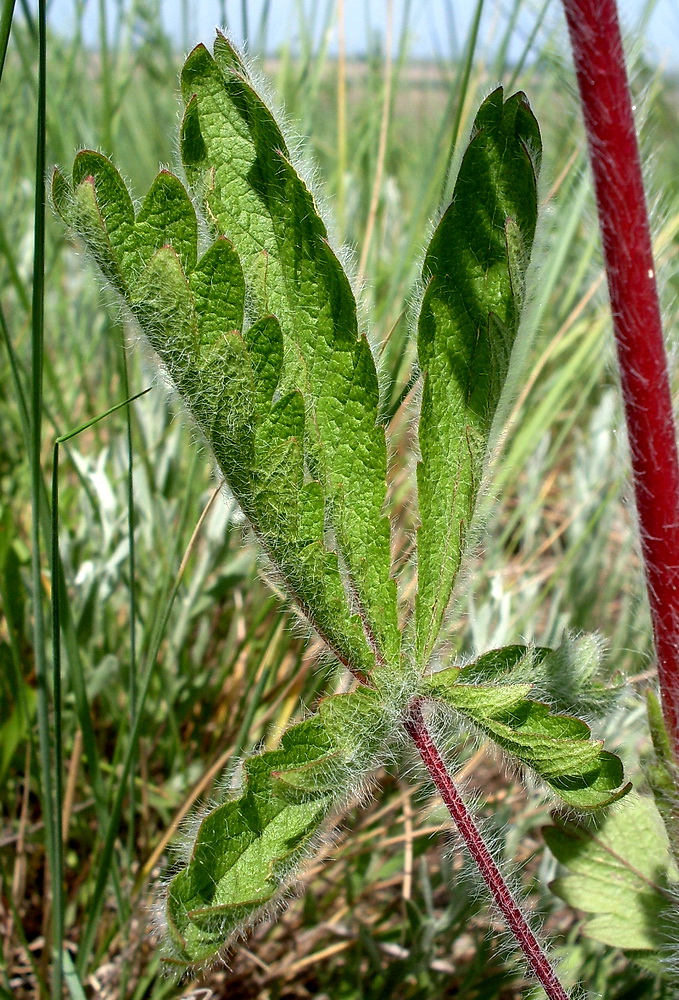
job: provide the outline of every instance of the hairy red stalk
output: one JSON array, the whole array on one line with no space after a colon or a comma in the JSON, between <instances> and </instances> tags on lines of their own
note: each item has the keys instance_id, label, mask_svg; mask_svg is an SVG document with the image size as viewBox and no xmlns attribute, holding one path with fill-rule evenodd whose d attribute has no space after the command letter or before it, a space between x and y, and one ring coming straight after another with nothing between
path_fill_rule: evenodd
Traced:
<instances>
[{"instance_id":1,"label":"hairy red stalk","mask_svg":"<svg viewBox=\"0 0 679 1000\"><path fill-rule=\"evenodd\" d=\"M453 819L484 880L533 972L550 1000L568 1000L568 995L560 983L552 966L503 877L449 773L443 760L429 733L423 718L420 699L414 699L409 708L409 714L405 722L405 729L415 744L426 767Z\"/></svg>"},{"instance_id":2,"label":"hairy red stalk","mask_svg":"<svg viewBox=\"0 0 679 1000\"><path fill-rule=\"evenodd\" d=\"M679 761L679 468L674 421L651 242L638 147L615 0L564 0L587 134L599 215L631 454L634 485L654 637L664 718L674 750Z\"/></svg>"}]
</instances>

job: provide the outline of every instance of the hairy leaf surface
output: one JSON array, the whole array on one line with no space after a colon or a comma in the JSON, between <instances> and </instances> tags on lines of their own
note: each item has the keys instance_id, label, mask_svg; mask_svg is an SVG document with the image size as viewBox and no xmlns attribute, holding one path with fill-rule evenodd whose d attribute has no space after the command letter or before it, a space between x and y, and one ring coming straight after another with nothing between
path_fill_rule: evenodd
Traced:
<instances>
[{"instance_id":1,"label":"hairy leaf surface","mask_svg":"<svg viewBox=\"0 0 679 1000\"><path fill-rule=\"evenodd\" d=\"M573 716L552 713L547 705L530 698L532 683L483 683L479 681L516 667L533 655L544 660L552 651L545 649L533 650L520 646L511 646L485 654L469 666L447 668L424 679L423 693L446 704L475 725L507 754L533 769L559 797L572 806L582 809L600 808L627 793L629 786L622 787L623 771L620 759L602 749L601 742L592 740L589 726Z\"/></svg>"},{"instance_id":2,"label":"hairy leaf surface","mask_svg":"<svg viewBox=\"0 0 679 1000\"><path fill-rule=\"evenodd\" d=\"M535 225L540 134L522 93L504 101L501 88L483 102L450 205L427 250L417 348L424 378L420 434L419 588L415 616L415 650L401 646L386 507L385 431L377 423L380 386L369 341L359 333L354 295L310 191L293 165L280 128L231 44L218 33L213 56L201 45L188 56L181 78L186 107L181 129L181 153L191 192L169 171L160 171L138 209L114 165L97 151L77 154L70 180L55 170L51 194L56 211L76 230L104 275L127 304L199 426L285 592L336 655L365 686L322 701L318 713L286 732L277 749L251 756L243 765L240 785L201 816L188 854L166 887L162 905L167 961L183 968L212 959L232 937L280 901L334 812L363 786L414 702L420 696L447 704L516 760L533 768L568 805L594 809L624 795L620 761L591 739L589 727L566 712L585 690L570 683L581 660L595 706L596 642L588 652L580 640L556 651L512 646L486 654L467 666L421 677L434 648L463 553L498 404L507 378ZM212 245L200 246L209 231Z\"/></svg>"},{"instance_id":3,"label":"hairy leaf surface","mask_svg":"<svg viewBox=\"0 0 679 1000\"><path fill-rule=\"evenodd\" d=\"M201 44L188 57L182 73L182 92L187 103L181 138L182 157L189 182L204 204L206 216L217 233L228 235L239 254L257 312L276 314L284 334L283 387L301 390L308 413L302 446L307 467L324 488L325 510L350 577L350 587L369 639L381 661L398 662L400 643L394 582L391 578L390 525L383 511L386 494L386 451L384 431L377 423L379 394L375 364L368 342L358 332L355 301L346 273L329 244L327 232L311 194L292 165L285 140L271 112L253 88L241 62L224 37L218 35L214 59Z\"/></svg>"},{"instance_id":4,"label":"hairy leaf surface","mask_svg":"<svg viewBox=\"0 0 679 1000\"><path fill-rule=\"evenodd\" d=\"M423 265L424 294L418 324L418 359L424 378L419 433L418 493L421 524L418 533L418 590L416 612L416 641L418 662L426 664L434 648L463 554L481 480L493 420L508 373L511 353L518 329L525 273L530 256L537 216L537 177L541 148L538 126L522 92L505 101L500 87L486 99L478 113L470 142L461 164L452 201L433 235Z\"/></svg>"},{"instance_id":5,"label":"hairy leaf surface","mask_svg":"<svg viewBox=\"0 0 679 1000\"><path fill-rule=\"evenodd\" d=\"M281 381L283 365L283 339L277 318L269 314L244 328L245 281L237 252L227 239L220 237L197 259L197 221L192 202L178 178L164 170L157 176L136 217L130 194L115 166L100 153L84 150L75 159L72 184L57 170L52 183L54 207L82 238L103 273L125 300L208 439L219 465L273 565L299 607L336 655L359 675L369 674L375 662L358 616L350 613L336 553L326 548L323 496L318 483L306 482L303 449L307 420L304 401L298 392L295 421L283 415L286 405L273 399Z\"/></svg>"},{"instance_id":6,"label":"hairy leaf surface","mask_svg":"<svg viewBox=\"0 0 679 1000\"><path fill-rule=\"evenodd\" d=\"M553 881L550 886L553 892L570 905L586 912L588 917L585 927L588 936L611 946L635 951L659 953L666 944L672 923L679 931L679 914L676 908L676 892L679 873L671 857L667 835L652 799L633 793L608 813L598 829L590 829L578 824L559 819L556 825L542 828L548 846L557 859L568 869L568 874Z\"/></svg>"},{"instance_id":7,"label":"hairy leaf surface","mask_svg":"<svg viewBox=\"0 0 679 1000\"><path fill-rule=\"evenodd\" d=\"M363 687L351 694L333 696L321 702L318 715L290 729L282 738L280 748L246 760L241 793L210 812L199 826L189 862L169 883L166 899L170 960L184 964L203 961L222 949L232 932L257 919L265 905L280 896L290 874L313 846L328 816L376 765L391 725L379 695Z\"/></svg>"}]
</instances>

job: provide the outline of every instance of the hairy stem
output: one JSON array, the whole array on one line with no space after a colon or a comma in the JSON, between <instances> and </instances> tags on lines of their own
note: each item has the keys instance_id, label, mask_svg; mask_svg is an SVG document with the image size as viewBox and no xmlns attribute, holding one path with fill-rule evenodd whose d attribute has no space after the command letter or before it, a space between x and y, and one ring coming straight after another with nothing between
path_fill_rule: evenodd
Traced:
<instances>
[{"instance_id":1,"label":"hairy stem","mask_svg":"<svg viewBox=\"0 0 679 1000\"><path fill-rule=\"evenodd\" d=\"M405 725L406 731L415 744L426 767L453 819L484 880L533 972L550 1000L568 1000L568 995L560 983L552 966L503 877L449 773L443 760L427 728L423 717L420 699L414 699L411 703Z\"/></svg>"},{"instance_id":2,"label":"hairy stem","mask_svg":"<svg viewBox=\"0 0 679 1000\"><path fill-rule=\"evenodd\" d=\"M657 659L664 718L676 756L679 760L679 464L650 233L637 140L615 0L564 0L587 134L598 207L631 454L635 493Z\"/></svg>"}]
</instances>

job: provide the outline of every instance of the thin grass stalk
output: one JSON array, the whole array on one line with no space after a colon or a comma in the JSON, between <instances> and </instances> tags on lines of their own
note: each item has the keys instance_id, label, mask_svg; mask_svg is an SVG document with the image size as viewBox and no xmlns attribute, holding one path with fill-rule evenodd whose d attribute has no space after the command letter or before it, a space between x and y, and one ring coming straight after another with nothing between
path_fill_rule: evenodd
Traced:
<instances>
[{"instance_id":1,"label":"thin grass stalk","mask_svg":"<svg viewBox=\"0 0 679 1000\"><path fill-rule=\"evenodd\" d=\"M25 931L11 888L11 881L8 877L4 867L2 854L0 851L0 885L9 887L6 894L9 911L12 921L13 929L28 959L35 982L40 1000L50 1000L50 991L28 940ZM12 1000L16 995L16 993L6 994Z\"/></svg>"},{"instance_id":2,"label":"thin grass stalk","mask_svg":"<svg viewBox=\"0 0 679 1000\"><path fill-rule=\"evenodd\" d=\"M38 42L39 38L39 28L36 24L35 18L27 0L20 0L20 5L30 34L33 41Z\"/></svg>"},{"instance_id":3,"label":"thin grass stalk","mask_svg":"<svg viewBox=\"0 0 679 1000\"><path fill-rule=\"evenodd\" d=\"M65 843L68 837L71 819L73 814L77 790L78 778L83 751L83 737L82 730L78 728L75 732L71 754L68 766L61 820L62 826L62 837Z\"/></svg>"},{"instance_id":4,"label":"thin grass stalk","mask_svg":"<svg viewBox=\"0 0 679 1000\"><path fill-rule=\"evenodd\" d=\"M346 45L344 0L337 0L337 22L338 44L337 77L337 166L336 205L337 219L340 233L344 234L345 214L345 184L346 162Z\"/></svg>"},{"instance_id":5,"label":"thin grass stalk","mask_svg":"<svg viewBox=\"0 0 679 1000\"><path fill-rule=\"evenodd\" d=\"M493 76L498 79L501 79L506 71L508 54L511 41L515 37L516 27L521 9L523 4L523 0L514 0L509 14L493 65Z\"/></svg>"},{"instance_id":6,"label":"thin grass stalk","mask_svg":"<svg viewBox=\"0 0 679 1000\"><path fill-rule=\"evenodd\" d=\"M528 36L521 54L514 67L511 77L507 86L508 91L513 91L518 79L524 68L526 61L544 21L547 11L551 4L551 0L544 0L543 4L535 20L529 36Z\"/></svg>"},{"instance_id":7,"label":"thin grass stalk","mask_svg":"<svg viewBox=\"0 0 679 1000\"><path fill-rule=\"evenodd\" d=\"M13 253L6 236L4 228L0 220L0 252L6 263L9 274L9 281L14 287L21 306L27 314L30 314L30 298L17 266L14 253Z\"/></svg>"},{"instance_id":8,"label":"thin grass stalk","mask_svg":"<svg viewBox=\"0 0 679 1000\"><path fill-rule=\"evenodd\" d=\"M65 981L71 1000L88 1000L68 950L65 947L63 952L64 974Z\"/></svg>"},{"instance_id":9,"label":"thin grass stalk","mask_svg":"<svg viewBox=\"0 0 679 1000\"><path fill-rule=\"evenodd\" d=\"M636 131L615 0L564 0L593 172L631 456L636 504L654 637L664 718L675 754L679 761L679 462L650 231Z\"/></svg>"},{"instance_id":10,"label":"thin grass stalk","mask_svg":"<svg viewBox=\"0 0 679 1000\"><path fill-rule=\"evenodd\" d=\"M271 8L271 0L264 0L261 11L257 35L257 43L256 48L263 58L266 54L268 45L267 41L268 35L268 26Z\"/></svg>"},{"instance_id":11,"label":"thin grass stalk","mask_svg":"<svg viewBox=\"0 0 679 1000\"><path fill-rule=\"evenodd\" d=\"M0 866L0 892L5 891L13 904L21 898L22 890L25 885L25 862L27 850L26 844L29 822L29 805L31 793L31 777L33 755L35 746L30 719L26 715L22 725L26 726L30 735L26 742L22 787L20 795L21 802L19 808L18 825L16 835L16 845L11 880L7 880L3 870ZM6 985L9 986L9 970L5 961L10 956L14 939L16 920L13 914L5 921L4 932L4 961L0 966L0 973ZM6 593L2 592L3 607L7 607ZM24 680L20 673L17 678L20 685ZM13 624L8 616L8 627L12 628ZM33 967L38 967L34 957L32 958ZM23 928L18 929L20 935Z\"/></svg>"},{"instance_id":12,"label":"thin grass stalk","mask_svg":"<svg viewBox=\"0 0 679 1000\"><path fill-rule=\"evenodd\" d=\"M396 262L391 275L390 288L385 297L389 301L401 295L403 282L406 275L412 268L412 261L417 260L421 250L421 235L431 220L431 214L439 209L450 178L450 172L452 164L448 139L451 119L454 115L457 104L464 108L466 93L460 95L452 85L442 113L434 140L431 144L431 156L426 168L422 170L419 190L414 202L418 210L412 211L408 220L407 233L408 244ZM405 5L402 35L402 41L405 42L410 6L409 2ZM451 25L455 21L451 13Z\"/></svg>"},{"instance_id":13,"label":"thin grass stalk","mask_svg":"<svg viewBox=\"0 0 679 1000\"><path fill-rule=\"evenodd\" d=\"M319 92L325 71L328 49L331 38L334 12L334 0L328 0L322 14L318 19L320 23L319 40L318 46L314 48L316 28L316 18L320 5L312 6L313 15L309 23L310 14L305 11L304 3L299 3L299 37L304 55L298 85L297 108L306 118L302 117L302 134L310 133L312 129L312 118L311 109L317 104Z\"/></svg>"},{"instance_id":14,"label":"thin grass stalk","mask_svg":"<svg viewBox=\"0 0 679 1000\"><path fill-rule=\"evenodd\" d=\"M0 303L0 333L9 357L13 385L15 390L22 429L27 447L30 448L31 437L29 404L22 380L21 367L11 340L4 313Z\"/></svg>"},{"instance_id":15,"label":"thin grass stalk","mask_svg":"<svg viewBox=\"0 0 679 1000\"><path fill-rule=\"evenodd\" d=\"M18 637L21 633L20 625L14 612L11 591L12 584L8 580L6 574L0 572L0 605L4 610L5 627L10 653L7 669L7 678L17 705L19 731L27 733L29 751L35 751L35 741L30 710L29 710L24 673L25 669L25 658ZM26 777L26 785L30 787L30 754L24 773Z\"/></svg>"},{"instance_id":16,"label":"thin grass stalk","mask_svg":"<svg viewBox=\"0 0 679 1000\"><path fill-rule=\"evenodd\" d=\"M386 47L384 89L376 165L366 228L358 269L356 283L358 290L362 286L370 251L381 190L386 153L391 103L392 81L393 9L393 0L387 0L385 46Z\"/></svg>"},{"instance_id":17,"label":"thin grass stalk","mask_svg":"<svg viewBox=\"0 0 679 1000\"><path fill-rule=\"evenodd\" d=\"M412 0L405 0L402 12L401 27L395 63L394 78L392 85L392 91L397 92L400 81L401 73L405 65L408 54L408 48L410 37L410 17L412 4Z\"/></svg>"},{"instance_id":18,"label":"thin grass stalk","mask_svg":"<svg viewBox=\"0 0 679 1000\"><path fill-rule=\"evenodd\" d=\"M123 804L136 747L140 736L143 711L149 691L153 674L172 609L189 559L210 506L209 504L203 511L197 523L187 547L160 617L155 623L145 662L138 694L137 712L123 757L122 767L118 777L116 793L110 811L110 817L100 855L97 876L89 907L88 918L82 935L76 963L76 968L80 976L84 976L94 944L117 836ZM187 511L185 506L180 519L183 525ZM179 529L178 538L183 533Z\"/></svg>"},{"instance_id":19,"label":"thin grass stalk","mask_svg":"<svg viewBox=\"0 0 679 1000\"><path fill-rule=\"evenodd\" d=\"M99 42L101 65L102 97L102 116L101 129L102 143L107 154L112 156L113 152L112 125L112 110L111 69L108 39L108 30L106 6L106 0L99 0Z\"/></svg>"},{"instance_id":20,"label":"thin grass stalk","mask_svg":"<svg viewBox=\"0 0 679 1000\"><path fill-rule=\"evenodd\" d=\"M188 0L181 0L181 30L182 48L184 52L188 51L190 44L190 30L189 26L190 22L189 5Z\"/></svg>"},{"instance_id":21,"label":"thin grass stalk","mask_svg":"<svg viewBox=\"0 0 679 1000\"><path fill-rule=\"evenodd\" d=\"M420 699L414 699L409 708L409 715L405 722L406 731L413 741L430 775L496 903L503 915L510 930L522 951L531 969L550 1000L568 1000L568 995L559 981L555 971L486 845L449 772L428 730L423 717Z\"/></svg>"},{"instance_id":22,"label":"thin grass stalk","mask_svg":"<svg viewBox=\"0 0 679 1000\"><path fill-rule=\"evenodd\" d=\"M46 0L38 0L38 75L36 141L33 266L31 324L30 446L31 486L31 568L33 599L33 639L37 688L37 702L42 806L45 823L46 871L51 888L51 919L53 954L52 980L54 996L61 997L63 977L62 964L63 914L63 866L60 816L61 806L59 794L60 782L56 774L60 767L60 761L55 759L53 771L49 688L45 625L44 621L40 531L42 478L41 455L43 391L44 316L45 244L46 193L45 188L46 148Z\"/></svg>"},{"instance_id":23,"label":"thin grass stalk","mask_svg":"<svg viewBox=\"0 0 679 1000\"><path fill-rule=\"evenodd\" d=\"M457 100L455 108L455 115L452 126L446 171L440 197L441 203L445 200L455 151L458 140L464 105L466 99L477 42L484 4L484 0L477 0L472 24L466 47L464 62L459 70L455 85Z\"/></svg>"},{"instance_id":24,"label":"thin grass stalk","mask_svg":"<svg viewBox=\"0 0 679 1000\"><path fill-rule=\"evenodd\" d=\"M249 33L248 6L247 0L241 0L241 19L242 35L246 48L248 47L250 38Z\"/></svg>"},{"instance_id":25,"label":"thin grass stalk","mask_svg":"<svg viewBox=\"0 0 679 1000\"><path fill-rule=\"evenodd\" d=\"M127 407L130 403L151 390L147 388L130 399L127 398L102 414L80 425L68 433L56 438L53 447L53 464L51 502L51 562L54 581L52 592L53 671L55 730L55 757L57 762L55 778L56 800L55 819L58 823L60 841L62 845L65 833L62 829L61 818L62 787L60 762L62 758L61 733L61 642L62 620L62 599L65 595L65 586L62 577L61 559L59 544L59 464L60 446L79 434L123 407ZM119 904L122 904L118 874L114 871L114 880ZM125 913L127 908L121 905L121 912ZM92 774L93 786L96 775ZM59 954L62 955L61 940Z\"/></svg>"},{"instance_id":26,"label":"thin grass stalk","mask_svg":"<svg viewBox=\"0 0 679 1000\"><path fill-rule=\"evenodd\" d=\"M659 0L646 0L639 15L635 28L635 30L639 38L645 38L648 30L649 22L658 4Z\"/></svg>"},{"instance_id":27,"label":"thin grass stalk","mask_svg":"<svg viewBox=\"0 0 679 1000\"><path fill-rule=\"evenodd\" d=\"M4 68L15 4L15 0L4 0L2 11L0 18L0 79L1 81Z\"/></svg>"},{"instance_id":28,"label":"thin grass stalk","mask_svg":"<svg viewBox=\"0 0 679 1000\"><path fill-rule=\"evenodd\" d=\"M59 542L60 511L59 506L59 468L60 446L125 406L129 412L129 404L149 392L151 387L143 390L130 398L127 393L128 381L126 376L123 380L126 398L103 413L80 425L71 431L56 438L53 447L53 463L51 501L51 548L53 568L61 566ZM53 654L55 717L55 725L58 729L57 715L60 711L61 677L60 673L61 655L61 600L65 589L57 584L53 589L52 599ZM58 760L62 759L60 736L57 730L55 734L55 754ZM133 613L136 614L134 588L132 584L130 599ZM134 706L133 719L136 712L136 686L134 693L129 696ZM133 489L133 481L128 464L128 489ZM131 553L131 572L134 573L134 557ZM131 426L128 420L128 431L131 435ZM132 508L132 528L133 526L134 508ZM136 649L136 642L132 643L132 650ZM128 436L128 445L131 446L131 438ZM131 655L134 664L134 651ZM59 572L54 569L55 575Z\"/></svg>"},{"instance_id":29,"label":"thin grass stalk","mask_svg":"<svg viewBox=\"0 0 679 1000\"><path fill-rule=\"evenodd\" d=\"M137 713L137 658L136 625L137 608L136 595L136 555L135 532L134 469L134 458L132 428L132 412L130 406L126 406L127 468L127 506L129 593L129 634L130 650L128 691L130 728L133 729ZM136 822L136 795L134 778L135 758L131 764L129 818L128 851L132 857L135 840ZM121 327L121 369L123 394L126 400L130 398L128 366L124 333Z\"/></svg>"},{"instance_id":30,"label":"thin grass stalk","mask_svg":"<svg viewBox=\"0 0 679 1000\"><path fill-rule=\"evenodd\" d=\"M53 886L53 918L55 965L57 956L63 957L64 910L63 899L63 851L64 835L62 825L63 797L63 776L62 772L63 750L62 728L63 724L62 707L62 669L60 635L60 603L61 589L57 581L52 587L52 689L54 744L54 796L55 806L53 820L54 824L55 856L54 874L52 878ZM56 567L59 559L58 542L58 445L55 443L52 476L52 543L51 566ZM56 997L60 996L60 992L55 992ZM58 886L54 881L58 878Z\"/></svg>"}]
</instances>

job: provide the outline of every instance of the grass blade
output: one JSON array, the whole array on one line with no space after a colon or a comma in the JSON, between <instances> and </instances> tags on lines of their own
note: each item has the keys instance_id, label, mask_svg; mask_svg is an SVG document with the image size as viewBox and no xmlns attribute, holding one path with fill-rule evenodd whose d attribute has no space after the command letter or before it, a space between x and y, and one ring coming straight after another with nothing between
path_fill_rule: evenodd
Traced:
<instances>
[{"instance_id":1,"label":"grass blade","mask_svg":"<svg viewBox=\"0 0 679 1000\"><path fill-rule=\"evenodd\" d=\"M37 105L33 275L31 325L30 454L31 476L31 551L34 627L34 649L38 691L37 700L42 804L45 818L46 855L51 887L53 964L53 988L55 996L60 996L62 987L63 891L63 853L60 818L61 808L61 761L55 757L53 770L49 688L45 625L44 620L40 533L40 503L42 484L41 451L43 358L44 344L45 232L46 193L45 186L46 154L46 88L47 84L46 17L46 0L38 0L38 100ZM60 693L60 679L56 675L56 663L53 678L55 705ZM61 736L55 731L56 739L55 748ZM55 725L60 723L57 709Z\"/></svg>"},{"instance_id":2,"label":"grass blade","mask_svg":"<svg viewBox=\"0 0 679 1000\"><path fill-rule=\"evenodd\" d=\"M4 0L3 4L2 13L0 17L0 81L2 77L9 39L15 4L15 0Z\"/></svg>"}]
</instances>

